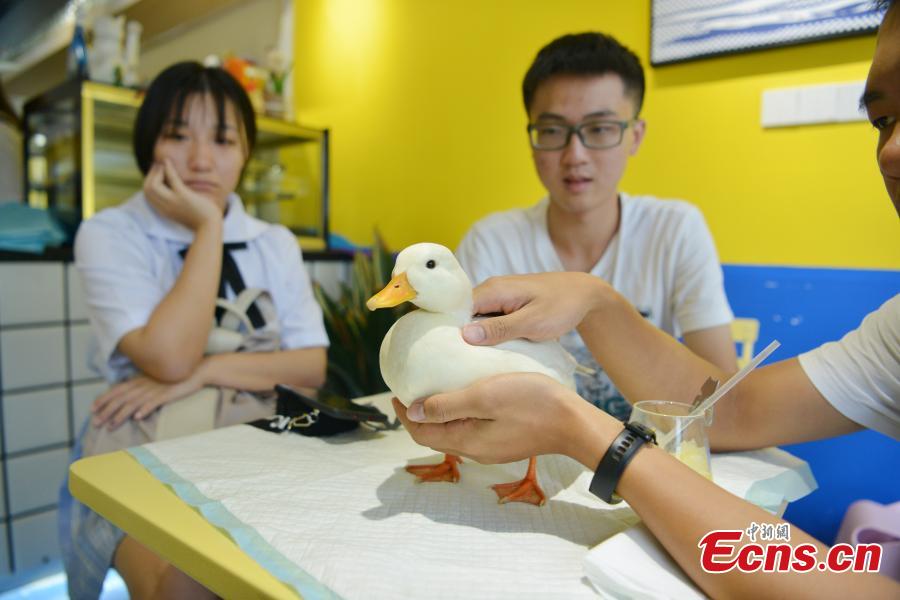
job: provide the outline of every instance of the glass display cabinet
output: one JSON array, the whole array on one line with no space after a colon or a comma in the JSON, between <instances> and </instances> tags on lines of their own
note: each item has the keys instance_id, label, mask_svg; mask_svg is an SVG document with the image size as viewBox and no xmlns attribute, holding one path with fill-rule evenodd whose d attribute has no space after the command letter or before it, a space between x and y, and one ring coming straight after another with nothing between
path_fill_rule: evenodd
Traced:
<instances>
[{"instance_id":1,"label":"glass display cabinet","mask_svg":"<svg viewBox=\"0 0 900 600\"><path fill-rule=\"evenodd\" d=\"M131 136L134 119L141 100L141 92L87 81L71 80L27 102L24 109L25 187L27 201L31 206L48 209L73 236L80 222L102 209L123 202L142 187L142 178L133 156ZM257 115L257 143L237 189L249 214L270 222L283 224L296 235L302 248L309 250L327 250L328 230L329 133L327 129L316 129Z\"/></svg>"}]
</instances>

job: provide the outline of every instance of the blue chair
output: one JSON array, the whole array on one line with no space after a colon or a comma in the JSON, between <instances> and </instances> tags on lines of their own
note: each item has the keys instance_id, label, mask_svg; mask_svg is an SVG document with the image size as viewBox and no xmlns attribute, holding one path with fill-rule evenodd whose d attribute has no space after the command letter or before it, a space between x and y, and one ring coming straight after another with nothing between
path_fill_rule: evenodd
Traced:
<instances>
[{"instance_id":1,"label":"blue chair","mask_svg":"<svg viewBox=\"0 0 900 600\"><path fill-rule=\"evenodd\" d=\"M731 328L732 338L739 348L737 364L738 368L742 368L752 360L754 353L754 347L758 338L759 326L759 320L752 318L735 318L731 324Z\"/></svg>"},{"instance_id":2,"label":"blue chair","mask_svg":"<svg viewBox=\"0 0 900 600\"><path fill-rule=\"evenodd\" d=\"M776 339L783 344L768 361L776 361L795 356L829 341L837 340L858 326L864 316L900 292L900 272L894 271L745 266L724 265L725 289L735 314L756 318L760 322L759 339L761 345ZM900 499L900 444L876 432L864 431L837 438L787 446L783 448L808 462L819 484L816 492L790 505L785 514L786 519L827 544L833 542L846 509L853 501L864 498L886 503Z\"/></svg>"}]
</instances>

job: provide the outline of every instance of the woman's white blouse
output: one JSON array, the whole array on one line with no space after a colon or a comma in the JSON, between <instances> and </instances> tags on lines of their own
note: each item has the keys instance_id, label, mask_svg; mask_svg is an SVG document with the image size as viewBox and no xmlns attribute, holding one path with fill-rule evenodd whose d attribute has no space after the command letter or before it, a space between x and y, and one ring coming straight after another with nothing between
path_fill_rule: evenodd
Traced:
<instances>
[{"instance_id":1,"label":"woman's white blouse","mask_svg":"<svg viewBox=\"0 0 900 600\"><path fill-rule=\"evenodd\" d=\"M183 265L180 253L193 241L193 231L157 214L140 191L122 205L102 211L81 225L75 239L75 263L81 278L94 338L90 360L91 367L112 382L121 380L135 371L129 359L115 349L125 334L146 324L155 308L174 285ZM231 250L246 287L266 289L270 294L277 310L283 349L328 346L320 308L314 297L296 238L285 227L264 222L247 215L238 196L233 193L228 200L229 207L224 222L224 243L246 242L247 249ZM227 288L230 299L234 292Z\"/></svg>"}]
</instances>

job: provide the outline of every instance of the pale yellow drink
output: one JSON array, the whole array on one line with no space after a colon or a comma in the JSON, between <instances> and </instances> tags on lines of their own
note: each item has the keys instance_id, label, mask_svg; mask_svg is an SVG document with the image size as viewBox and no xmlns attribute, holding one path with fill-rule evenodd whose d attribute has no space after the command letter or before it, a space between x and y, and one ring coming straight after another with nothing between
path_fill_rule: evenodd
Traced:
<instances>
[{"instance_id":1,"label":"pale yellow drink","mask_svg":"<svg viewBox=\"0 0 900 600\"><path fill-rule=\"evenodd\" d=\"M711 409L702 414L691 415L691 406L687 404L667 401L642 401L635 404L630 420L644 425L654 430L659 440L674 430L678 431L677 435L663 448L684 463L708 479L712 479L711 472L707 426L711 424Z\"/></svg>"},{"instance_id":2,"label":"pale yellow drink","mask_svg":"<svg viewBox=\"0 0 900 600\"><path fill-rule=\"evenodd\" d=\"M677 447L673 454L676 458L696 471L708 479L712 480L710 469L708 449L700 446L693 440L685 440Z\"/></svg>"}]
</instances>

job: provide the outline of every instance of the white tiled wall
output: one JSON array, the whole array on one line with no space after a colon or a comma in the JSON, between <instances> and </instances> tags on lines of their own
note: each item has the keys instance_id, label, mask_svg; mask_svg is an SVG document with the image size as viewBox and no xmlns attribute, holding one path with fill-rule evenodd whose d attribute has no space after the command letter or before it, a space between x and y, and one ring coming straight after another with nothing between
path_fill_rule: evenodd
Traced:
<instances>
[{"instance_id":1,"label":"white tiled wall","mask_svg":"<svg viewBox=\"0 0 900 600\"><path fill-rule=\"evenodd\" d=\"M91 332L89 323L71 325L69 330L70 334L70 349L69 356L71 377L73 381L82 381L88 379L97 379L97 374L88 368L87 361L89 354L89 348L91 344Z\"/></svg>"},{"instance_id":2,"label":"white tiled wall","mask_svg":"<svg viewBox=\"0 0 900 600\"><path fill-rule=\"evenodd\" d=\"M66 355L65 332L63 325L21 329L4 329L0 335L0 356L2 356L2 376L3 390L13 390L25 387L64 383L66 379Z\"/></svg>"},{"instance_id":3,"label":"white tiled wall","mask_svg":"<svg viewBox=\"0 0 900 600\"><path fill-rule=\"evenodd\" d=\"M5 575L10 573L10 566L8 549L6 541L7 539L7 526L4 524L0 524L0 575Z\"/></svg>"},{"instance_id":4,"label":"white tiled wall","mask_svg":"<svg viewBox=\"0 0 900 600\"><path fill-rule=\"evenodd\" d=\"M20 393L6 393L3 398L3 427L7 454L55 444L68 443L69 437L67 411L66 387L55 387L49 389Z\"/></svg>"},{"instance_id":5,"label":"white tiled wall","mask_svg":"<svg viewBox=\"0 0 900 600\"><path fill-rule=\"evenodd\" d=\"M15 514L56 504L58 500L58 493L68 468L69 448L60 449L25 455L6 460L10 513Z\"/></svg>"},{"instance_id":6,"label":"white tiled wall","mask_svg":"<svg viewBox=\"0 0 900 600\"><path fill-rule=\"evenodd\" d=\"M76 269L73 264L66 264L66 272L68 296L68 303L69 319L73 321L80 320L86 320L88 316L80 279Z\"/></svg>"},{"instance_id":7,"label":"white tiled wall","mask_svg":"<svg viewBox=\"0 0 900 600\"><path fill-rule=\"evenodd\" d=\"M60 555L57 531L57 511L52 511L13 520L11 525L12 529L16 570L21 571L39 566L59 557Z\"/></svg>"},{"instance_id":8,"label":"white tiled wall","mask_svg":"<svg viewBox=\"0 0 900 600\"><path fill-rule=\"evenodd\" d=\"M24 323L58 322L64 319L63 305L64 299L63 293L62 265L58 263L29 263L12 262L0 264L0 327Z\"/></svg>"},{"instance_id":9,"label":"white tiled wall","mask_svg":"<svg viewBox=\"0 0 900 600\"><path fill-rule=\"evenodd\" d=\"M85 349L89 335L86 311L77 274L70 264L40 262L0 262L0 404L3 420L0 443L3 453L0 462L0 575L8 575L12 557L17 574L59 557L55 508L67 468L74 427L70 428L70 411L75 418L84 418L97 389L105 388L85 366ZM73 377L83 381L73 385Z\"/></svg>"}]
</instances>

